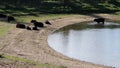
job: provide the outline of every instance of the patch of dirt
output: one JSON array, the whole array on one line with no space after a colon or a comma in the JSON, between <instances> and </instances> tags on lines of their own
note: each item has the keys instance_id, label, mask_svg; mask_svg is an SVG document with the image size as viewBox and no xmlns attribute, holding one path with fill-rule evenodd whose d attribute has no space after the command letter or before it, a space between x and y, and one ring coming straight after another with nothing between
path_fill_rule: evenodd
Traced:
<instances>
[{"instance_id":1,"label":"patch of dirt","mask_svg":"<svg viewBox=\"0 0 120 68\"><path fill-rule=\"evenodd\" d=\"M50 63L58 65L63 65L67 67L68 68L109 68L109 67L86 62L77 60L75 59L70 58L61 54L57 52L51 48L49 46L47 42L48 35L52 33L54 31L62 27L67 25L81 22L86 21L91 21L95 18L91 16L77 15L73 15L75 16L64 18L54 20L50 20L50 23L51 21L52 25L46 25L46 27L44 28L40 28L40 30L38 31L33 31L33 30L31 31L23 29L18 29L14 27L11 31L9 31L7 35L3 37L0 38L0 44L1 52L5 53L6 54L22 57L36 61L38 61L44 63ZM100 16L107 17L108 19L108 15L102 15Z\"/></svg>"}]
</instances>

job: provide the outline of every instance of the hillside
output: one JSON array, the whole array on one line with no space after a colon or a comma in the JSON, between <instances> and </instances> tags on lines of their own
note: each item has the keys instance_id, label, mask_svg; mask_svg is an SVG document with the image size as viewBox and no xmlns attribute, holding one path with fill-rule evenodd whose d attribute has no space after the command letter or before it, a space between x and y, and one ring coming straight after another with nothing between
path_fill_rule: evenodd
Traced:
<instances>
[{"instance_id":1,"label":"hillside","mask_svg":"<svg viewBox=\"0 0 120 68\"><path fill-rule=\"evenodd\" d=\"M112 13L116 12L120 10L120 0L0 0L0 13L10 14L15 15L37 15L39 13L85 13L89 14L94 13Z\"/></svg>"}]
</instances>

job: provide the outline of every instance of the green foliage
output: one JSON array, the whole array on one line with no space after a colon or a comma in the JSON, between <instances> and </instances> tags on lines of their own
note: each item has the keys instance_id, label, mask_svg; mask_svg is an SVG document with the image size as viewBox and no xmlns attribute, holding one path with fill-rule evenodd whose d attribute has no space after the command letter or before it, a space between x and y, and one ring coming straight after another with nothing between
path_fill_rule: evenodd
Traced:
<instances>
[{"instance_id":1,"label":"green foliage","mask_svg":"<svg viewBox=\"0 0 120 68\"><path fill-rule=\"evenodd\" d=\"M89 13L104 12L112 12L119 11L120 9L120 0L0 0L0 9L1 7L0 11L1 13L16 14L16 16L18 12L19 13L24 15L28 15L30 14L35 15L37 13L86 13L91 12Z\"/></svg>"}]
</instances>

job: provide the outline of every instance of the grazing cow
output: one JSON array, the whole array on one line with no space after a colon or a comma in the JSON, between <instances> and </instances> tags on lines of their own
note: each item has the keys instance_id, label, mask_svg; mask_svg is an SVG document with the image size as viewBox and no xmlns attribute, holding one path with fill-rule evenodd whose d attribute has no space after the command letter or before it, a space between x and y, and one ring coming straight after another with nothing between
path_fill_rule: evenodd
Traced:
<instances>
[{"instance_id":1,"label":"grazing cow","mask_svg":"<svg viewBox=\"0 0 120 68\"><path fill-rule=\"evenodd\" d=\"M8 16L7 19L8 22L15 21L15 18L12 16Z\"/></svg>"},{"instance_id":2,"label":"grazing cow","mask_svg":"<svg viewBox=\"0 0 120 68\"><path fill-rule=\"evenodd\" d=\"M21 28L25 29L27 27L23 24L17 23L16 26L16 28Z\"/></svg>"},{"instance_id":3,"label":"grazing cow","mask_svg":"<svg viewBox=\"0 0 120 68\"><path fill-rule=\"evenodd\" d=\"M33 27L33 30L40 30L36 27Z\"/></svg>"},{"instance_id":4,"label":"grazing cow","mask_svg":"<svg viewBox=\"0 0 120 68\"><path fill-rule=\"evenodd\" d=\"M8 15L0 14L0 18L6 18L7 16Z\"/></svg>"},{"instance_id":5,"label":"grazing cow","mask_svg":"<svg viewBox=\"0 0 120 68\"><path fill-rule=\"evenodd\" d=\"M35 20L31 20L31 23L38 22Z\"/></svg>"},{"instance_id":6,"label":"grazing cow","mask_svg":"<svg viewBox=\"0 0 120 68\"><path fill-rule=\"evenodd\" d=\"M42 22L38 22L35 20L31 20L31 23L33 23L35 27L44 27L44 24Z\"/></svg>"},{"instance_id":7,"label":"grazing cow","mask_svg":"<svg viewBox=\"0 0 120 68\"><path fill-rule=\"evenodd\" d=\"M28 30L33 30L28 26L26 26L27 31Z\"/></svg>"},{"instance_id":8,"label":"grazing cow","mask_svg":"<svg viewBox=\"0 0 120 68\"><path fill-rule=\"evenodd\" d=\"M98 18L93 20L98 23L99 25L101 21L103 25L104 24L105 18Z\"/></svg>"},{"instance_id":9,"label":"grazing cow","mask_svg":"<svg viewBox=\"0 0 120 68\"><path fill-rule=\"evenodd\" d=\"M51 23L47 20L46 19L45 24L51 25Z\"/></svg>"}]
</instances>

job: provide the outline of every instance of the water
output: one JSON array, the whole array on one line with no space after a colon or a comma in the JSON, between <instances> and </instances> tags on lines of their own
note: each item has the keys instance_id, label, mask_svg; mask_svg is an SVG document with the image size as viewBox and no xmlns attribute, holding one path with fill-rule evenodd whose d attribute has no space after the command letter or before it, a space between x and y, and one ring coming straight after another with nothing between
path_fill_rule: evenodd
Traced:
<instances>
[{"instance_id":1,"label":"water","mask_svg":"<svg viewBox=\"0 0 120 68\"><path fill-rule=\"evenodd\" d=\"M57 51L69 57L84 61L91 62L96 64L100 64L108 66L117 67L115 68L120 68L120 28L112 28L114 29L108 28L87 28L83 29L76 30L72 29L68 29L66 32L62 31L58 31L50 35L48 39L48 42L50 46L51 47Z\"/></svg>"}]
</instances>

